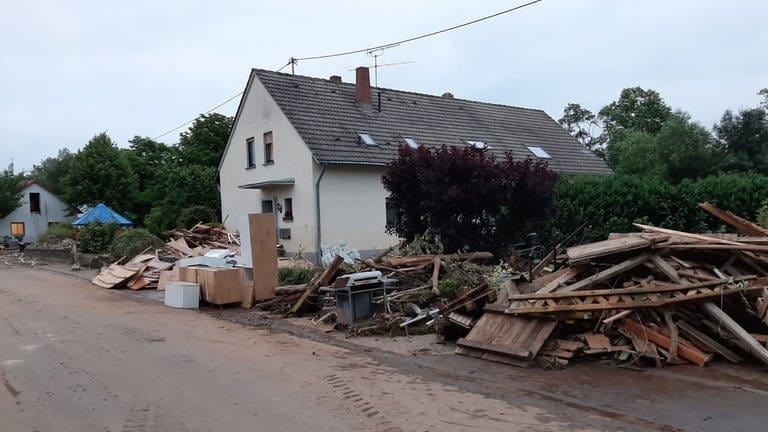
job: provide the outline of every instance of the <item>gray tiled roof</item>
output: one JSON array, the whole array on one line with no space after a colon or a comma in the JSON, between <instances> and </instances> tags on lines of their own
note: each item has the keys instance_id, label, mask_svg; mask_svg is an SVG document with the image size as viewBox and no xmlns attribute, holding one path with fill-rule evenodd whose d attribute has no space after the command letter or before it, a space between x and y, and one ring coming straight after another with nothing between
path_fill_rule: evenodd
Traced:
<instances>
[{"instance_id":1,"label":"gray tiled roof","mask_svg":"<svg viewBox=\"0 0 768 432\"><path fill-rule=\"evenodd\" d=\"M394 90L373 88L373 103L371 109L363 110L355 101L355 85L350 83L336 83L328 80L255 69L255 74L283 111L320 163L385 165L396 157L398 146L403 145L403 137L412 137L422 146L465 145L464 140L485 141L497 156L510 150L516 158L534 157L526 146L542 147L551 157L547 162L558 172L570 174L612 174L606 164L574 139L543 111ZM379 145L374 147L361 144L357 132L369 133ZM378 92L381 92L381 112L378 108Z\"/></svg>"}]
</instances>

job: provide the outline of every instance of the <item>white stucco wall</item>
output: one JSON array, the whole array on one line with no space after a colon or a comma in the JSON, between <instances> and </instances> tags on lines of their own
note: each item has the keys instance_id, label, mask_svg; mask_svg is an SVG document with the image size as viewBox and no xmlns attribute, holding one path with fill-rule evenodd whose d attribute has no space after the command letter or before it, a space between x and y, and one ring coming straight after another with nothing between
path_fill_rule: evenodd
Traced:
<instances>
[{"instance_id":1,"label":"white stucco wall","mask_svg":"<svg viewBox=\"0 0 768 432\"><path fill-rule=\"evenodd\" d=\"M220 180L222 207L222 217L228 230L238 230L238 215L261 212L261 201L276 198L282 206L285 198L293 198L293 222L283 220L284 214L276 213L278 228L291 228L291 240L280 240L288 252L316 251L316 240L314 177L313 159L311 153L297 132L258 79L254 78L244 102L242 109L234 127L230 142L220 165ZM282 186L265 189L241 189L237 186L287 178L295 178L294 186ZM264 165L263 134L273 132L273 164ZM254 137L256 166L247 169L247 156L246 139Z\"/></svg>"},{"instance_id":2,"label":"white stucco wall","mask_svg":"<svg viewBox=\"0 0 768 432\"><path fill-rule=\"evenodd\" d=\"M386 169L382 167L328 166L320 184L320 195L322 243L327 246L342 241L361 251L381 250L397 243L400 239L385 232L386 216L386 199L388 195L381 182L381 177Z\"/></svg>"},{"instance_id":3,"label":"white stucco wall","mask_svg":"<svg viewBox=\"0 0 768 432\"><path fill-rule=\"evenodd\" d=\"M23 222L25 225L25 232L24 241L29 242L35 241L48 227L50 223L60 222L67 223L72 222L72 217L67 216L67 205L40 185L33 183L25 188L22 193L21 205L13 212L4 218L0 220L0 236L11 235L11 223L16 222ZM40 193L40 213L31 213L30 208L30 193Z\"/></svg>"}]
</instances>

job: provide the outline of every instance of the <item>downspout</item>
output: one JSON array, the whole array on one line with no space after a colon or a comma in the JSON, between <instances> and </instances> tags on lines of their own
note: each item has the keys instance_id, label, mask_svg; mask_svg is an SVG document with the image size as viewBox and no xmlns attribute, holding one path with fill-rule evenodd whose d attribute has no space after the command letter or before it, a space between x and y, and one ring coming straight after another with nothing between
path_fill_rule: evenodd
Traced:
<instances>
[{"instance_id":1,"label":"downspout","mask_svg":"<svg viewBox=\"0 0 768 432\"><path fill-rule=\"evenodd\" d=\"M321 230L321 222L320 199L320 183L324 175L325 171L327 167L327 164L322 164L322 168L319 176L315 183L315 196L316 206L315 210L316 216L316 238L317 264L322 266Z\"/></svg>"}]
</instances>

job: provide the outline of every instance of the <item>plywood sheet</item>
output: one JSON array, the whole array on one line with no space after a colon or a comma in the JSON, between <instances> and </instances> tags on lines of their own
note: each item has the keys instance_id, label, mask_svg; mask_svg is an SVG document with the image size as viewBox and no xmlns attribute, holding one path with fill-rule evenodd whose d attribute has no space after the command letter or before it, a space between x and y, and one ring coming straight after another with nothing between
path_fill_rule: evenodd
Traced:
<instances>
[{"instance_id":1,"label":"plywood sheet","mask_svg":"<svg viewBox=\"0 0 768 432\"><path fill-rule=\"evenodd\" d=\"M273 288L279 285L277 265L276 236L276 230L274 214L268 213L263 214L249 214L248 216L253 274L253 289L254 299L261 300L272 299L274 296Z\"/></svg>"}]
</instances>

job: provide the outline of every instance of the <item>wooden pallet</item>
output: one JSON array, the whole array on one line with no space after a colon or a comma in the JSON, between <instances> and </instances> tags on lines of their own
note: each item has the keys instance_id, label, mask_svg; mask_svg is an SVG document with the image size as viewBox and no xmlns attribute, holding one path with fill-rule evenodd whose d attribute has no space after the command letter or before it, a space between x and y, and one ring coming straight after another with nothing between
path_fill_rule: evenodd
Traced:
<instances>
[{"instance_id":1,"label":"wooden pallet","mask_svg":"<svg viewBox=\"0 0 768 432\"><path fill-rule=\"evenodd\" d=\"M486 313L478 321L466 337L457 341L458 348L456 353L466 355L471 355L491 360L500 361L497 357L508 357L523 362L527 362L533 359L550 336L556 325L557 321L525 317L519 317L490 313ZM480 354L485 353L489 355Z\"/></svg>"}]
</instances>

